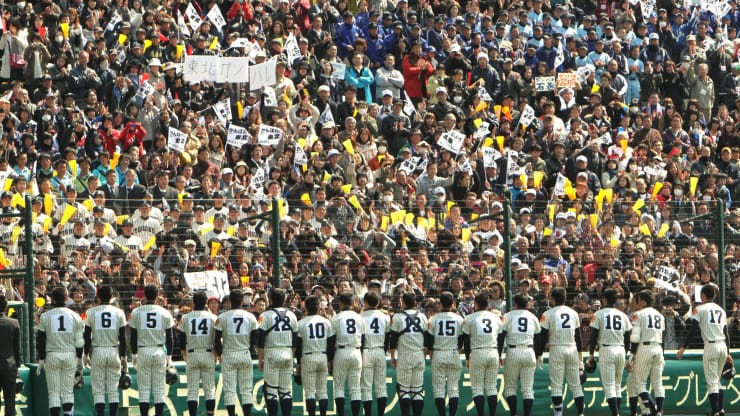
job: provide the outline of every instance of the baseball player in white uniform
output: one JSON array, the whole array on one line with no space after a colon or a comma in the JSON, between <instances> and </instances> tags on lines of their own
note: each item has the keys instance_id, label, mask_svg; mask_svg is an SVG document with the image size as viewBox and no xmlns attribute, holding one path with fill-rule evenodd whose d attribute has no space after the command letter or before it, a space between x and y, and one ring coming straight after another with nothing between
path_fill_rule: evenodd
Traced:
<instances>
[{"instance_id":1,"label":"baseball player in white uniform","mask_svg":"<svg viewBox=\"0 0 740 416\"><path fill-rule=\"evenodd\" d=\"M293 347L296 342L297 334L297 319L293 312L283 307L286 292L280 288L272 288L269 297L271 306L260 315L260 319L257 346L259 365L264 375L264 394L267 404L268 416L277 416L279 406L284 416L290 416L293 404L292 395Z\"/></svg>"},{"instance_id":2,"label":"baseball player in white uniform","mask_svg":"<svg viewBox=\"0 0 740 416\"><path fill-rule=\"evenodd\" d=\"M129 324L131 349L135 357L138 380L140 414L148 415L150 399L153 400L156 416L162 416L164 411L165 387L165 374L166 368L172 365L171 355L173 350L173 329L175 325L174 319L168 310L154 303L159 295L159 288L155 285L148 285L144 287L145 304L135 309L131 313Z\"/></svg>"},{"instance_id":3,"label":"baseball player in white uniform","mask_svg":"<svg viewBox=\"0 0 740 416\"><path fill-rule=\"evenodd\" d=\"M638 394L645 408L649 409L652 416L662 415L665 392L662 382L662 376L665 365L662 342L665 323L663 315L652 307L654 299L653 293L649 290L642 290L634 295L632 305L635 312L632 319L631 348L632 356L628 364L628 370L634 371ZM647 382L649 376L655 397L655 401L646 388Z\"/></svg>"},{"instance_id":4,"label":"baseball player in white uniform","mask_svg":"<svg viewBox=\"0 0 740 416\"><path fill-rule=\"evenodd\" d=\"M364 415L370 416L372 412L372 398L374 389L378 407L377 416L384 416L387 403L386 368L386 353L388 346L390 327L390 317L384 312L378 309L381 300L375 291L368 291L363 297L365 309L361 314L365 322L365 335L363 351L363 363L361 383Z\"/></svg>"},{"instance_id":5,"label":"baseball player in white uniform","mask_svg":"<svg viewBox=\"0 0 740 416\"><path fill-rule=\"evenodd\" d=\"M513 299L514 309L504 315L502 332L507 349L504 361L504 394L512 416L517 415L517 387L520 386L523 403L524 416L531 416L534 399L534 392L533 388L536 359L534 348L535 336L542 332L537 317L527 309L528 300L524 295L516 294Z\"/></svg>"},{"instance_id":6,"label":"baseball player in white uniform","mask_svg":"<svg viewBox=\"0 0 740 416\"><path fill-rule=\"evenodd\" d=\"M425 359L427 352L424 347L424 331L427 326L427 320L425 316L414 309L416 305L416 297L414 292L407 292L402 294L401 301L402 311L394 314L391 320L391 329L389 343L391 362L391 366L396 368L397 388L401 416L409 416L413 408L413 416L421 416L423 412L424 400L424 391L423 387L424 379Z\"/></svg>"},{"instance_id":7,"label":"baseball player in white uniform","mask_svg":"<svg viewBox=\"0 0 740 416\"><path fill-rule=\"evenodd\" d=\"M110 304L113 293L112 288L106 285L98 288L97 293L99 304L86 312L84 339L85 339L85 353L94 365L90 365L90 374L92 381L93 399L97 416L104 416L106 395L108 400L110 415L114 416L118 415L119 397L118 384L120 372L127 372L126 351L126 318L124 312L119 308Z\"/></svg>"},{"instance_id":8,"label":"baseball player in white uniform","mask_svg":"<svg viewBox=\"0 0 740 416\"><path fill-rule=\"evenodd\" d=\"M457 411L459 399L459 381L461 373L460 351L462 347L462 326L463 320L461 316L454 312L454 298L450 292L443 292L440 296L441 311L433 316L430 320L426 335L426 347L431 356L432 376L433 391L438 414L442 416L446 415L445 390L449 399L449 416L455 416Z\"/></svg>"},{"instance_id":9,"label":"baseball player in white uniform","mask_svg":"<svg viewBox=\"0 0 740 416\"><path fill-rule=\"evenodd\" d=\"M354 302L352 292L345 292L338 296L340 312L333 317L332 322L333 333L328 342L328 359L330 363L334 382L335 411L338 416L344 416L345 392L345 386L349 382L352 416L359 416L362 404L361 387L362 358L361 349L366 328L364 319L352 309Z\"/></svg>"},{"instance_id":10,"label":"baseball player in white uniform","mask_svg":"<svg viewBox=\"0 0 740 416\"><path fill-rule=\"evenodd\" d=\"M195 292L193 296L193 311L183 316L178 327L178 331L183 334L185 340L184 355L186 363L188 396L187 403L190 416L196 416L199 399L199 388L202 383L205 400L207 416L212 416L215 408L215 363L214 344L215 332L214 325L217 318L207 308L208 295L204 292ZM224 382L224 390L228 384Z\"/></svg>"},{"instance_id":11,"label":"baseball player in white uniform","mask_svg":"<svg viewBox=\"0 0 740 416\"><path fill-rule=\"evenodd\" d=\"M487 399L489 409L489 416L495 416L498 399L497 375L499 367L501 352L503 345L503 339L497 342L502 330L502 317L499 313L487 310L489 300L487 293L479 293L475 296L474 303L475 312L467 316L463 322L462 328L463 338L463 345L467 363L470 373L470 381L473 399L478 416L484 416L484 406Z\"/></svg>"},{"instance_id":12,"label":"baseball player in white uniform","mask_svg":"<svg viewBox=\"0 0 740 416\"><path fill-rule=\"evenodd\" d=\"M240 289L231 290L229 297L231 309L219 315L215 325L215 344L216 352L221 358L221 364L223 379L224 400L229 416L235 416L235 401L238 383L243 415L246 416L250 415L253 403L252 393L253 381L253 365L249 347L256 344L258 322L254 315L244 309L244 293Z\"/></svg>"},{"instance_id":13,"label":"baseball player in white uniform","mask_svg":"<svg viewBox=\"0 0 740 416\"><path fill-rule=\"evenodd\" d=\"M582 350L579 333L576 329L580 323L578 313L571 308L565 305L566 295L566 288L558 287L551 290L550 295L551 302L554 306L543 314L541 320L541 334L536 353L540 358L546 344L549 343L549 365L551 398L555 416L563 416L563 377L568 384L573 395L578 415L584 415L584 397L579 375L579 368L582 363Z\"/></svg>"},{"instance_id":14,"label":"baseball player in white uniform","mask_svg":"<svg viewBox=\"0 0 740 416\"><path fill-rule=\"evenodd\" d=\"M703 365L711 409L713 416L724 416L723 391L720 376L726 362L734 365L733 359L728 353L728 347L730 340L727 324L726 311L715 302L718 290L715 285L704 285L701 290L700 295L702 303L694 309L685 343L677 353L677 357L680 361L685 350L693 339L700 333L704 344L703 359Z\"/></svg>"},{"instance_id":15,"label":"baseball player in white uniform","mask_svg":"<svg viewBox=\"0 0 740 416\"><path fill-rule=\"evenodd\" d=\"M602 296L603 308L597 311L590 325L594 330L590 350L590 360L594 360L594 353L597 343L599 348L601 368L600 373L605 394L612 416L618 416L621 403L621 382L625 364L625 353L629 345L632 326L628 316L614 307L618 299L618 292L613 289L606 289Z\"/></svg>"},{"instance_id":16,"label":"baseball player in white uniform","mask_svg":"<svg viewBox=\"0 0 740 416\"><path fill-rule=\"evenodd\" d=\"M301 375L306 410L309 416L315 416L317 399L319 404L319 412L321 416L326 416L328 408L327 378L328 374L327 356L328 340L333 334L332 324L329 320L319 314L320 299L316 296L308 296L304 303L306 316L297 323L297 341L295 354L299 361L297 370Z\"/></svg>"},{"instance_id":17,"label":"baseball player in white uniform","mask_svg":"<svg viewBox=\"0 0 740 416\"><path fill-rule=\"evenodd\" d=\"M64 416L72 416L73 412L74 399L73 388L76 369L81 371L84 342L84 324L79 315L65 306L68 297L66 287L57 287L52 291L51 298L54 308L41 314L37 336L38 375L45 369L49 403L49 416L59 416L62 408Z\"/></svg>"}]
</instances>

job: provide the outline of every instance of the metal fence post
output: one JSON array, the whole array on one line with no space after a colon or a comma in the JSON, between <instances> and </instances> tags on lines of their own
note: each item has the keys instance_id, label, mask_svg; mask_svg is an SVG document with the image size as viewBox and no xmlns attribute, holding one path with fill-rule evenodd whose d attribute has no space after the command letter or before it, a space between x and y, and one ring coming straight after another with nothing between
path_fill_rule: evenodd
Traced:
<instances>
[{"instance_id":1,"label":"metal fence post","mask_svg":"<svg viewBox=\"0 0 740 416\"><path fill-rule=\"evenodd\" d=\"M725 261L725 248L724 209L724 201L719 198L716 202L716 224L715 228L716 232L718 255L718 273L717 280L719 288L719 295L721 304L723 309L727 310L726 299L726 284Z\"/></svg>"},{"instance_id":2,"label":"metal fence post","mask_svg":"<svg viewBox=\"0 0 740 416\"><path fill-rule=\"evenodd\" d=\"M511 194L509 189L505 189L504 192L503 230L504 258L504 275L506 291L506 312L510 311L512 308L513 289L511 263L512 258L511 249L511 241L510 224L512 208L511 205Z\"/></svg>"},{"instance_id":3,"label":"metal fence post","mask_svg":"<svg viewBox=\"0 0 740 416\"><path fill-rule=\"evenodd\" d=\"M277 198L273 198L272 203L271 221L272 231L272 250L273 264L272 285L276 288L280 287L281 280L280 269L280 232L279 227L280 221L279 206L279 202Z\"/></svg>"},{"instance_id":4,"label":"metal fence post","mask_svg":"<svg viewBox=\"0 0 740 416\"><path fill-rule=\"evenodd\" d=\"M26 258L24 283L25 287L25 298L28 306L27 311L27 326L29 345L30 348L29 355L31 362L35 362L36 358L35 349L35 302L36 298L35 294L34 275L33 237L33 231L32 227L33 223L31 198L27 195L25 198L25 210L24 214L25 230L25 246Z\"/></svg>"}]
</instances>

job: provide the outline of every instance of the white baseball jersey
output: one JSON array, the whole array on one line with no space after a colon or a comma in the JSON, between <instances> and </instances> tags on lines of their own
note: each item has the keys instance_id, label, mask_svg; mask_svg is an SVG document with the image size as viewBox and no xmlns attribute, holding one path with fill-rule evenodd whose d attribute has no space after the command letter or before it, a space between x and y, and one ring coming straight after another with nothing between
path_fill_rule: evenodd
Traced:
<instances>
[{"instance_id":1,"label":"white baseball jersey","mask_svg":"<svg viewBox=\"0 0 740 416\"><path fill-rule=\"evenodd\" d=\"M46 352L75 352L76 344L82 349L81 340L83 343L84 324L80 316L75 312L65 307L57 307L42 314L40 318L39 331L46 333Z\"/></svg>"},{"instance_id":2,"label":"white baseball jersey","mask_svg":"<svg viewBox=\"0 0 740 416\"><path fill-rule=\"evenodd\" d=\"M633 323L631 337L630 339L632 343L642 343L646 342L662 344L663 338L663 334L665 327L665 320L662 314L652 307L647 307L635 312L632 319Z\"/></svg>"},{"instance_id":3,"label":"white baseball jersey","mask_svg":"<svg viewBox=\"0 0 740 416\"><path fill-rule=\"evenodd\" d=\"M131 220L133 223L133 235L138 237L145 245L153 236L162 231L162 227L160 221L150 216L145 218L137 216Z\"/></svg>"},{"instance_id":4,"label":"white baseball jersey","mask_svg":"<svg viewBox=\"0 0 740 416\"><path fill-rule=\"evenodd\" d=\"M292 348L292 334L297 331L297 318L293 312L281 307L279 308L269 309L265 311L260 315L259 324L259 328L266 332L265 343L265 349L278 347L279 348ZM280 317L280 322L277 321Z\"/></svg>"},{"instance_id":5,"label":"white baseball jersey","mask_svg":"<svg viewBox=\"0 0 740 416\"><path fill-rule=\"evenodd\" d=\"M418 352L423 350L424 346L424 331L428 326L427 320L426 316L414 310L409 310L394 314L391 320L391 330L399 334L397 351L411 351Z\"/></svg>"},{"instance_id":6,"label":"white baseball jersey","mask_svg":"<svg viewBox=\"0 0 740 416\"><path fill-rule=\"evenodd\" d=\"M187 350L197 350L212 349L214 344L215 332L214 328L217 317L208 310L193 311L183 316L178 326L178 330L186 335Z\"/></svg>"},{"instance_id":7,"label":"white baseball jersey","mask_svg":"<svg viewBox=\"0 0 740 416\"><path fill-rule=\"evenodd\" d=\"M334 332L337 347L359 348L362 343L362 337L365 332L365 321L359 314L351 310L345 310L334 316L331 322Z\"/></svg>"},{"instance_id":8,"label":"white baseball jersey","mask_svg":"<svg viewBox=\"0 0 740 416\"><path fill-rule=\"evenodd\" d=\"M449 350L458 350L458 339L462 332L463 318L458 314L451 312L441 312L434 315L429 322L428 330L427 331L434 339L433 349L436 351Z\"/></svg>"},{"instance_id":9,"label":"white baseball jersey","mask_svg":"<svg viewBox=\"0 0 740 416\"><path fill-rule=\"evenodd\" d=\"M89 309L86 313L85 323L92 329L92 347L114 347L118 346L119 336L119 330L126 325L126 318L124 312L119 308L112 305L101 305Z\"/></svg>"},{"instance_id":10,"label":"white baseball jersey","mask_svg":"<svg viewBox=\"0 0 740 416\"><path fill-rule=\"evenodd\" d=\"M250 346L250 336L258 327L257 320L252 313L242 309L233 309L219 315L215 325L216 330L222 331L223 341L223 350L225 354L228 351L242 351L249 350Z\"/></svg>"},{"instance_id":11,"label":"white baseball jersey","mask_svg":"<svg viewBox=\"0 0 740 416\"><path fill-rule=\"evenodd\" d=\"M580 323L578 313L570 307L560 305L548 310L543 314L542 319L541 327L548 331L548 338L550 346L575 346L575 332Z\"/></svg>"},{"instance_id":12,"label":"white baseball jersey","mask_svg":"<svg viewBox=\"0 0 740 416\"><path fill-rule=\"evenodd\" d=\"M390 331L390 317L382 311L376 309L363 311L361 315L365 322L365 347L369 349L374 348L384 348L386 336Z\"/></svg>"},{"instance_id":13,"label":"white baseball jersey","mask_svg":"<svg viewBox=\"0 0 740 416\"><path fill-rule=\"evenodd\" d=\"M721 307L715 303L709 302L700 305L696 307L690 319L694 319L698 322L702 338L704 343L725 341L725 327L727 322L726 311Z\"/></svg>"},{"instance_id":14,"label":"white baseball jersey","mask_svg":"<svg viewBox=\"0 0 740 416\"><path fill-rule=\"evenodd\" d=\"M328 319L320 315L310 315L297 322L297 335L301 340L302 350L303 354L322 353L326 351L328 338L334 335L332 324Z\"/></svg>"},{"instance_id":15,"label":"white baseball jersey","mask_svg":"<svg viewBox=\"0 0 740 416\"><path fill-rule=\"evenodd\" d=\"M127 237L123 235L119 235L114 241L124 247L130 250L137 252L143 249L143 244L142 240L138 236L134 235Z\"/></svg>"},{"instance_id":16,"label":"white baseball jersey","mask_svg":"<svg viewBox=\"0 0 740 416\"><path fill-rule=\"evenodd\" d=\"M541 328L538 320L535 315L527 310L517 309L509 312L504 315L503 331L506 331L506 339L505 343L510 346L514 345L518 346L523 345L533 345L535 335L541 332Z\"/></svg>"},{"instance_id":17,"label":"white baseball jersey","mask_svg":"<svg viewBox=\"0 0 740 416\"><path fill-rule=\"evenodd\" d=\"M470 336L470 346L472 350L488 348L497 349L497 338L502 330L502 322L503 318L500 314L493 312L484 310L475 312L467 316L464 321L462 327L462 332Z\"/></svg>"},{"instance_id":18,"label":"white baseball jersey","mask_svg":"<svg viewBox=\"0 0 740 416\"><path fill-rule=\"evenodd\" d=\"M628 331L632 330L632 325L628 316L616 308L607 307L596 312L590 326L595 329L599 330L598 343L601 346L609 346L624 345L624 334Z\"/></svg>"},{"instance_id":19,"label":"white baseball jersey","mask_svg":"<svg viewBox=\"0 0 740 416\"><path fill-rule=\"evenodd\" d=\"M164 346L166 338L166 330L172 328L175 324L173 317L168 310L158 305L152 304L147 304L134 309L131 314L129 326L137 331L138 348L145 347ZM169 351L166 353L170 354L173 352Z\"/></svg>"}]
</instances>

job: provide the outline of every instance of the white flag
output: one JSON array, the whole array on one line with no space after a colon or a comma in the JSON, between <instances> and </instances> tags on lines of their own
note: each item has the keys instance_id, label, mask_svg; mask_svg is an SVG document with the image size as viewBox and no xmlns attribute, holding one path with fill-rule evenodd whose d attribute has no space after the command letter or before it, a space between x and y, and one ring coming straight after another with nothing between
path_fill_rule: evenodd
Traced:
<instances>
[{"instance_id":1,"label":"white flag","mask_svg":"<svg viewBox=\"0 0 740 416\"><path fill-rule=\"evenodd\" d=\"M308 163L308 158L304 150L300 146L296 146L295 148L294 157L294 164L297 165L307 165Z\"/></svg>"},{"instance_id":2,"label":"white flag","mask_svg":"<svg viewBox=\"0 0 740 416\"><path fill-rule=\"evenodd\" d=\"M168 134L168 148L180 152L184 152L186 143L188 138L187 134L174 128L170 127Z\"/></svg>"},{"instance_id":3,"label":"white flag","mask_svg":"<svg viewBox=\"0 0 740 416\"><path fill-rule=\"evenodd\" d=\"M222 29L227 23L221 12L219 7L215 4L210 10L206 16L206 18L210 21L217 27L220 32Z\"/></svg>"},{"instance_id":4,"label":"white flag","mask_svg":"<svg viewBox=\"0 0 740 416\"><path fill-rule=\"evenodd\" d=\"M518 164L518 155L516 151L509 151L507 154L507 177L514 175L520 175L520 168Z\"/></svg>"},{"instance_id":5,"label":"white flag","mask_svg":"<svg viewBox=\"0 0 740 416\"><path fill-rule=\"evenodd\" d=\"M191 34L191 33L187 26L185 22L184 16L178 11L177 14L177 22L180 29L183 35L188 36L192 35Z\"/></svg>"},{"instance_id":6,"label":"white flag","mask_svg":"<svg viewBox=\"0 0 740 416\"><path fill-rule=\"evenodd\" d=\"M230 98L227 97L225 100L220 101L212 106L212 108L219 122L221 122L225 126L232 121L232 113L231 109Z\"/></svg>"},{"instance_id":7,"label":"white flag","mask_svg":"<svg viewBox=\"0 0 740 416\"><path fill-rule=\"evenodd\" d=\"M318 122L319 125L323 125L325 123L332 122L330 123L335 123L332 112L331 113L330 105L327 103L324 110L320 115Z\"/></svg>"},{"instance_id":8,"label":"white flag","mask_svg":"<svg viewBox=\"0 0 740 416\"><path fill-rule=\"evenodd\" d=\"M117 11L116 11L107 25L105 29L106 32L111 32L115 31L115 28L122 20L120 16Z\"/></svg>"},{"instance_id":9,"label":"white flag","mask_svg":"<svg viewBox=\"0 0 740 416\"><path fill-rule=\"evenodd\" d=\"M566 177L563 175L559 173L557 177L556 183L553 192L555 196L561 196L565 194Z\"/></svg>"},{"instance_id":10,"label":"white flag","mask_svg":"<svg viewBox=\"0 0 740 416\"><path fill-rule=\"evenodd\" d=\"M528 104L525 104L525 108L520 116L519 120L519 124L525 127L529 127L536 117L534 109Z\"/></svg>"},{"instance_id":11,"label":"white flag","mask_svg":"<svg viewBox=\"0 0 740 416\"><path fill-rule=\"evenodd\" d=\"M459 153L466 135L453 130L453 131L448 132L441 135L437 143L442 148L451 152L456 155Z\"/></svg>"},{"instance_id":12,"label":"white flag","mask_svg":"<svg viewBox=\"0 0 740 416\"><path fill-rule=\"evenodd\" d=\"M252 177L251 181L251 185L254 189L258 190L257 189L261 190L263 187L265 180L266 176L263 169L257 169L257 170Z\"/></svg>"},{"instance_id":13,"label":"white flag","mask_svg":"<svg viewBox=\"0 0 740 416\"><path fill-rule=\"evenodd\" d=\"M416 111L413 103L408 95L404 89L404 101L403 112L409 117L411 117L414 112Z\"/></svg>"},{"instance_id":14,"label":"white flag","mask_svg":"<svg viewBox=\"0 0 740 416\"><path fill-rule=\"evenodd\" d=\"M185 13L188 18L189 24L191 28L194 32L198 30L203 21L200 16L198 12L192 4L193 3L189 3L186 9Z\"/></svg>"},{"instance_id":15,"label":"white flag","mask_svg":"<svg viewBox=\"0 0 740 416\"><path fill-rule=\"evenodd\" d=\"M474 173L471 165L470 164L468 159L465 159L460 166L460 171L468 173L472 175Z\"/></svg>"},{"instance_id":16,"label":"white flag","mask_svg":"<svg viewBox=\"0 0 740 416\"><path fill-rule=\"evenodd\" d=\"M288 60L288 63L292 65L296 59L300 58L301 54L297 40L292 32L286 40L283 48L286 52Z\"/></svg>"},{"instance_id":17,"label":"white flag","mask_svg":"<svg viewBox=\"0 0 740 416\"><path fill-rule=\"evenodd\" d=\"M267 86L263 88L263 92L264 98L263 103L265 107L276 107L277 105L277 101L276 94L275 90L271 87Z\"/></svg>"},{"instance_id":18,"label":"white flag","mask_svg":"<svg viewBox=\"0 0 740 416\"><path fill-rule=\"evenodd\" d=\"M247 55L251 52L252 47L252 43L246 38L237 38L237 39L233 41L229 47L229 49L234 48L238 48L242 47L245 48Z\"/></svg>"},{"instance_id":19,"label":"white flag","mask_svg":"<svg viewBox=\"0 0 740 416\"><path fill-rule=\"evenodd\" d=\"M259 129L257 140L258 144L263 145L271 146L273 147L277 145L282 137L283 133L281 129L279 128L262 124Z\"/></svg>"},{"instance_id":20,"label":"white flag","mask_svg":"<svg viewBox=\"0 0 740 416\"><path fill-rule=\"evenodd\" d=\"M418 164L419 158L412 157L403 161L398 169L404 171L407 175L411 175L414 171L416 168Z\"/></svg>"},{"instance_id":21,"label":"white flag","mask_svg":"<svg viewBox=\"0 0 740 416\"><path fill-rule=\"evenodd\" d=\"M488 168L489 167L498 167L495 161L501 157L501 154L497 150L492 147L482 147L484 167Z\"/></svg>"},{"instance_id":22,"label":"white flag","mask_svg":"<svg viewBox=\"0 0 740 416\"><path fill-rule=\"evenodd\" d=\"M565 60L564 53L562 46L563 42L561 41L556 51L556 54L554 62L554 69L555 69L561 66Z\"/></svg>"},{"instance_id":23,"label":"white flag","mask_svg":"<svg viewBox=\"0 0 740 416\"><path fill-rule=\"evenodd\" d=\"M233 124L229 125L227 137L227 144L235 147L240 148L247 143L250 137L251 137L246 128L240 127Z\"/></svg>"}]
</instances>

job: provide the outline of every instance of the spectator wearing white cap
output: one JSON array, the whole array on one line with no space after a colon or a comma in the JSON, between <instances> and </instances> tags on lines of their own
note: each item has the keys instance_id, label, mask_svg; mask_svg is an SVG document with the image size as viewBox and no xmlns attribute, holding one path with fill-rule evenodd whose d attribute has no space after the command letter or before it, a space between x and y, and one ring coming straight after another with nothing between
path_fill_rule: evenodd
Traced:
<instances>
[{"instance_id":1,"label":"spectator wearing white cap","mask_svg":"<svg viewBox=\"0 0 740 416\"><path fill-rule=\"evenodd\" d=\"M488 56L484 53L480 53L476 56L477 64L472 71L470 81L471 85L477 82L481 85L484 86L491 100L496 100L501 91L501 83L499 73L490 65Z\"/></svg>"},{"instance_id":2,"label":"spectator wearing white cap","mask_svg":"<svg viewBox=\"0 0 740 416\"><path fill-rule=\"evenodd\" d=\"M391 54L387 54L384 58L384 65L378 69L375 76L376 92L376 97L383 97L387 91L391 92L393 98L402 98L400 92L404 85L404 79L403 75L399 70L395 69L395 57Z\"/></svg>"}]
</instances>

